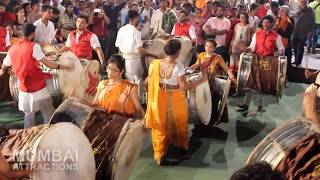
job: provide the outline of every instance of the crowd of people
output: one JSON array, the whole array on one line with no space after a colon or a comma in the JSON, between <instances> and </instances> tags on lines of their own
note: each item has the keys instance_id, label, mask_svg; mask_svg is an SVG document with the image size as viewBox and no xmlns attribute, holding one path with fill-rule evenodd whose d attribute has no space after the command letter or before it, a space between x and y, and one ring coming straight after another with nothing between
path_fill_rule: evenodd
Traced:
<instances>
[{"instance_id":1,"label":"crowd of people","mask_svg":"<svg viewBox=\"0 0 320 180\"><path fill-rule=\"evenodd\" d=\"M170 1L166 0L122 1L110 0L106 1L98 0L33 0L29 1L17 0L0 1L0 51L8 51L7 55L3 62L1 74L8 72L9 66L19 79L19 109L25 113L25 128L33 126L36 111L41 111L47 124L54 110L45 82L48 77L41 73L39 62L52 69L63 69L70 70L74 67L64 65L54 62L42 52L41 46L58 44L62 44L59 53L71 51L80 59L98 59L101 65L101 71L105 68L109 78L97 83L97 95L92 105L101 107L110 112L120 113L125 116L133 117L137 114L145 120L145 128L151 128L154 157L158 165L166 165L166 160L165 156L170 144L177 144L181 149L181 153L184 158L191 157L188 153L188 104L185 92L196 87L205 80L211 81L217 74L226 74L235 84L241 53L248 52L256 54L258 58L271 59L275 56L286 56L290 66L301 67L306 41L308 53L316 53L320 28L320 1L316 0L310 3L306 0L274 1L259 0L255 2L239 1L206 1L202 0L192 1L180 0ZM181 53L182 45L178 39L171 39L166 42L162 55L156 54L152 51L146 49L143 42L150 39L158 34L169 34L174 37L181 36L189 38L195 51L190 69L202 71L204 75L196 81L190 82L186 80L184 65L175 61ZM243 104L238 104L240 112L248 110L253 92L248 91ZM148 68L147 73L141 58L149 55L155 59ZM264 112L263 97L260 93L258 112ZM143 98L143 90L146 86L148 94L147 103ZM146 111L140 103L146 103ZM148 74L145 81L144 74Z\"/></svg>"}]
</instances>

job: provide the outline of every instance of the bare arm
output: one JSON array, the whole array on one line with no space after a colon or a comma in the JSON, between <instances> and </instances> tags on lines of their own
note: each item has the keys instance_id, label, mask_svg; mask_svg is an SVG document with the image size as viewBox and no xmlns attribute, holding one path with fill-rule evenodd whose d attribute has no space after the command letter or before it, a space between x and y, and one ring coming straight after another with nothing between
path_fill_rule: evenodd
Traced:
<instances>
[{"instance_id":1,"label":"bare arm","mask_svg":"<svg viewBox=\"0 0 320 180\"><path fill-rule=\"evenodd\" d=\"M65 46L63 46L59 51L60 53L68 51L72 50L71 49L71 47Z\"/></svg>"},{"instance_id":2,"label":"bare arm","mask_svg":"<svg viewBox=\"0 0 320 180\"><path fill-rule=\"evenodd\" d=\"M130 94L130 96L135 106L137 113L139 113L140 117L141 118L143 119L145 115L144 109L142 107L139 101L138 94L138 90L136 86L134 86L131 91Z\"/></svg>"},{"instance_id":3,"label":"bare arm","mask_svg":"<svg viewBox=\"0 0 320 180\"><path fill-rule=\"evenodd\" d=\"M229 69L228 66L224 63L225 62L221 60L220 62L219 60L219 64L221 68L226 72L224 73L227 73L230 78L230 79L234 81L235 79L234 75L232 73Z\"/></svg>"},{"instance_id":4,"label":"bare arm","mask_svg":"<svg viewBox=\"0 0 320 180\"><path fill-rule=\"evenodd\" d=\"M101 48L102 47L98 47L96 48L95 49L95 50L98 56L99 60L102 66L103 63L104 65L104 58L105 60L104 54Z\"/></svg>"},{"instance_id":5,"label":"bare arm","mask_svg":"<svg viewBox=\"0 0 320 180\"><path fill-rule=\"evenodd\" d=\"M73 69L73 66L60 65L52 61L53 60L46 57L45 57L39 61L44 64L46 66L52 69L57 69L59 66L59 69Z\"/></svg>"}]
</instances>

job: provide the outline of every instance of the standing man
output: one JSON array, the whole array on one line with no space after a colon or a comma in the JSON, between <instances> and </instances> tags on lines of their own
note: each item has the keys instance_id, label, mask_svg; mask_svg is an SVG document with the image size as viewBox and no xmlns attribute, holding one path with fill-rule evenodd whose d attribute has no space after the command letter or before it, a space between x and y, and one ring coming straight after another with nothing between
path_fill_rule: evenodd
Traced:
<instances>
[{"instance_id":1,"label":"standing man","mask_svg":"<svg viewBox=\"0 0 320 180\"><path fill-rule=\"evenodd\" d=\"M39 19L41 18L40 11L40 4L39 0L31 0L31 10L29 14L27 14L27 22L29 23L33 23Z\"/></svg>"},{"instance_id":2,"label":"standing man","mask_svg":"<svg viewBox=\"0 0 320 180\"><path fill-rule=\"evenodd\" d=\"M272 16L266 15L268 16L263 17L262 20L262 30L257 31L253 36L250 46L246 50L250 52L255 52L256 55L261 56L278 56L284 54L284 49L285 51L280 35L272 30L272 25L274 20ZM246 93L245 100L244 104L237 106L241 109L238 111L245 111L249 109L250 101L251 103L251 98L253 93L251 91L247 91ZM259 96L259 101L258 112L265 112L264 107L263 97L260 93Z\"/></svg>"},{"instance_id":3,"label":"standing man","mask_svg":"<svg viewBox=\"0 0 320 180\"><path fill-rule=\"evenodd\" d=\"M23 28L23 32L24 38L10 48L8 53L6 57L3 62L2 68L4 73L8 73L8 69L11 65L13 71L17 77L19 81L19 110L23 111L25 115L24 118L24 129L35 125L35 115L37 111L41 111L42 115L44 119L44 123L48 123L54 111L54 108L52 104L52 99L47 89L46 84L46 80L50 77L43 73L39 66L39 62L43 63L46 66L53 69L69 69L69 67L64 66L54 63L44 55L39 45L33 42L35 38L36 27L31 24L25 24Z\"/></svg>"},{"instance_id":4,"label":"standing man","mask_svg":"<svg viewBox=\"0 0 320 180\"><path fill-rule=\"evenodd\" d=\"M150 32L150 34L157 33L155 32L166 33L171 33L173 27L177 20L177 18L174 12L174 11L169 8L168 7L169 2L166 0L161 0L160 3L160 8L157 10L156 10L151 19Z\"/></svg>"},{"instance_id":5,"label":"standing man","mask_svg":"<svg viewBox=\"0 0 320 180\"><path fill-rule=\"evenodd\" d=\"M229 62L229 58L228 50L226 47L226 36L228 31L230 30L231 24L230 20L224 17L225 8L223 5L219 4L218 3L216 13L216 17L209 18L208 21L203 25L202 29L204 30L205 34L210 36L214 35L217 44L216 51L217 54L221 55L226 62Z\"/></svg>"},{"instance_id":6,"label":"standing man","mask_svg":"<svg viewBox=\"0 0 320 180\"><path fill-rule=\"evenodd\" d=\"M42 8L42 17L38 20L33 23L36 27L36 29L35 42L39 43L41 45L52 44L53 40L55 39L55 35L56 33L54 25L50 20L52 18L53 14L53 8L49 5L43 5Z\"/></svg>"},{"instance_id":7,"label":"standing man","mask_svg":"<svg viewBox=\"0 0 320 180\"><path fill-rule=\"evenodd\" d=\"M134 10L130 10L128 13L129 22L130 23L120 28L118 34L116 41L116 48L117 46L125 59L126 73L126 78L131 81L137 83L139 86L139 90L140 96L141 98L141 89L143 86L143 75L144 71L143 66L141 60L141 55L151 56L156 58L158 57L146 51L143 47L143 45L141 39L141 33L137 28L137 27L139 23L139 14L138 12Z\"/></svg>"},{"instance_id":8,"label":"standing man","mask_svg":"<svg viewBox=\"0 0 320 180\"><path fill-rule=\"evenodd\" d=\"M110 22L108 26L108 31L106 49L108 50L106 55L106 59L109 59L109 57L117 52L115 45L116 37L117 37L118 25L118 20L119 14L122 9L126 4L126 1L120 1L120 3L119 5L115 5L115 0L108 0L107 3L108 4L104 6L104 10L105 14L109 18Z\"/></svg>"},{"instance_id":9,"label":"standing man","mask_svg":"<svg viewBox=\"0 0 320 180\"><path fill-rule=\"evenodd\" d=\"M52 3L53 7L59 10L59 16L60 18L64 15L65 11L66 8L60 4L60 0L52 0Z\"/></svg>"},{"instance_id":10,"label":"standing man","mask_svg":"<svg viewBox=\"0 0 320 180\"><path fill-rule=\"evenodd\" d=\"M310 37L310 40L308 48L308 52L310 52L310 48L312 48L312 53L315 54L315 50L317 46L317 43L318 37L320 33L320 0L318 0L311 2L309 5L309 7L313 8L315 15L316 23L314 27L314 29Z\"/></svg>"},{"instance_id":11,"label":"standing man","mask_svg":"<svg viewBox=\"0 0 320 180\"><path fill-rule=\"evenodd\" d=\"M175 23L171 34L175 36L183 36L187 37L191 40L193 45L196 45L196 36L195 27L190 23L188 18L188 14L186 10L181 10L179 13L179 22Z\"/></svg>"},{"instance_id":12,"label":"standing man","mask_svg":"<svg viewBox=\"0 0 320 180\"><path fill-rule=\"evenodd\" d=\"M92 50L95 50L98 56L101 65L104 64L104 55L99 42L97 35L87 30L89 18L85 15L79 15L76 22L76 30L70 32L69 34L65 45L60 51L63 52L70 50L79 58L81 59L81 58L85 59L92 60Z\"/></svg>"},{"instance_id":13,"label":"standing man","mask_svg":"<svg viewBox=\"0 0 320 180\"><path fill-rule=\"evenodd\" d=\"M151 16L152 18L153 13L155 10L151 7L152 5L152 0L145 0L144 2L145 6L140 9L140 14L142 18L143 27L142 27L141 31L142 35L142 39L147 39L149 34L151 21Z\"/></svg>"},{"instance_id":14,"label":"standing man","mask_svg":"<svg viewBox=\"0 0 320 180\"><path fill-rule=\"evenodd\" d=\"M308 0L299 0L299 6L300 10L296 15L294 21L294 28L292 36L292 41L293 47L295 54L295 63L297 67L301 67L301 63L303 58L304 50L304 46L308 36L310 32L311 33L315 26L315 16L314 12L312 8L307 6L308 4Z\"/></svg>"}]
</instances>

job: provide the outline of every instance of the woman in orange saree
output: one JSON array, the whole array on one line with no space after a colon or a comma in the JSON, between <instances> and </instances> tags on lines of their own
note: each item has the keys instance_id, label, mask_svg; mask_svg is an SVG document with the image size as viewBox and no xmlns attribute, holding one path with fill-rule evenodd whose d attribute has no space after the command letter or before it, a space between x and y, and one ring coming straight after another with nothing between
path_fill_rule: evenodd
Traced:
<instances>
[{"instance_id":1,"label":"woman in orange saree","mask_svg":"<svg viewBox=\"0 0 320 180\"><path fill-rule=\"evenodd\" d=\"M174 144L180 147L183 156L188 157L188 105L186 97L186 90L194 88L206 78L205 76L196 82L191 83L187 83L185 75L184 66L180 63L176 63L175 59L179 56L181 48L181 44L179 40L172 39L168 41L164 48L166 58L162 59L157 59L153 61L149 68L149 72L147 80L148 98L145 120L146 118L146 127L152 129L152 139L154 154L154 158L158 165L165 165L166 160L165 155L170 144Z\"/></svg>"},{"instance_id":2,"label":"woman in orange saree","mask_svg":"<svg viewBox=\"0 0 320 180\"><path fill-rule=\"evenodd\" d=\"M117 113L127 117L134 117L138 112L141 117L144 117L144 111L139 101L138 96L138 92L137 85L129 81L122 78L125 73L125 63L123 58L119 55L112 55L108 62L107 68L108 78L107 80L103 80L99 83L96 96L93 102L93 104L101 107L105 109L109 113Z\"/></svg>"}]
</instances>

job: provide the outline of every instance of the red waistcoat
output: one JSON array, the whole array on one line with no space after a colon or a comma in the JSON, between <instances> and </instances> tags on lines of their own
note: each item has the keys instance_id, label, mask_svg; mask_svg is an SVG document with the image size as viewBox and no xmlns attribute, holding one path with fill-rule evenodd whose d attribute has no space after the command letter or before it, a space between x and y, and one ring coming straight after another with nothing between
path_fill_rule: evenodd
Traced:
<instances>
[{"instance_id":1,"label":"red waistcoat","mask_svg":"<svg viewBox=\"0 0 320 180\"><path fill-rule=\"evenodd\" d=\"M0 52L2 52L6 51L6 40L7 32L6 28L2 27L0 27Z\"/></svg>"},{"instance_id":2,"label":"red waistcoat","mask_svg":"<svg viewBox=\"0 0 320 180\"><path fill-rule=\"evenodd\" d=\"M269 31L269 32L268 36L264 30L261 30L256 33L256 53L257 55L268 56L273 56L273 55L277 48L276 42L278 35L277 33L273 31Z\"/></svg>"},{"instance_id":3,"label":"red waistcoat","mask_svg":"<svg viewBox=\"0 0 320 180\"><path fill-rule=\"evenodd\" d=\"M175 25L174 31L173 35L176 36L183 36L187 37L191 39L189 32L189 30L191 26L191 24L189 22L185 23L181 23L177 22Z\"/></svg>"},{"instance_id":4,"label":"red waistcoat","mask_svg":"<svg viewBox=\"0 0 320 180\"><path fill-rule=\"evenodd\" d=\"M39 66L39 62L35 59L34 59L32 55L33 53L33 48L35 44L34 42L31 42L26 39L23 39L16 44L15 44L10 48L8 53L10 55L13 72L15 73L19 80L19 89L24 92L35 92L40 90L46 87L46 83L47 75L45 75L42 71Z\"/></svg>"},{"instance_id":5,"label":"red waistcoat","mask_svg":"<svg viewBox=\"0 0 320 180\"><path fill-rule=\"evenodd\" d=\"M79 37L78 42L77 44L76 41L76 31L72 31L70 32L71 50L78 58L92 59L92 48L90 42L91 36L92 38L93 33L87 30L83 30L83 31Z\"/></svg>"}]
</instances>

